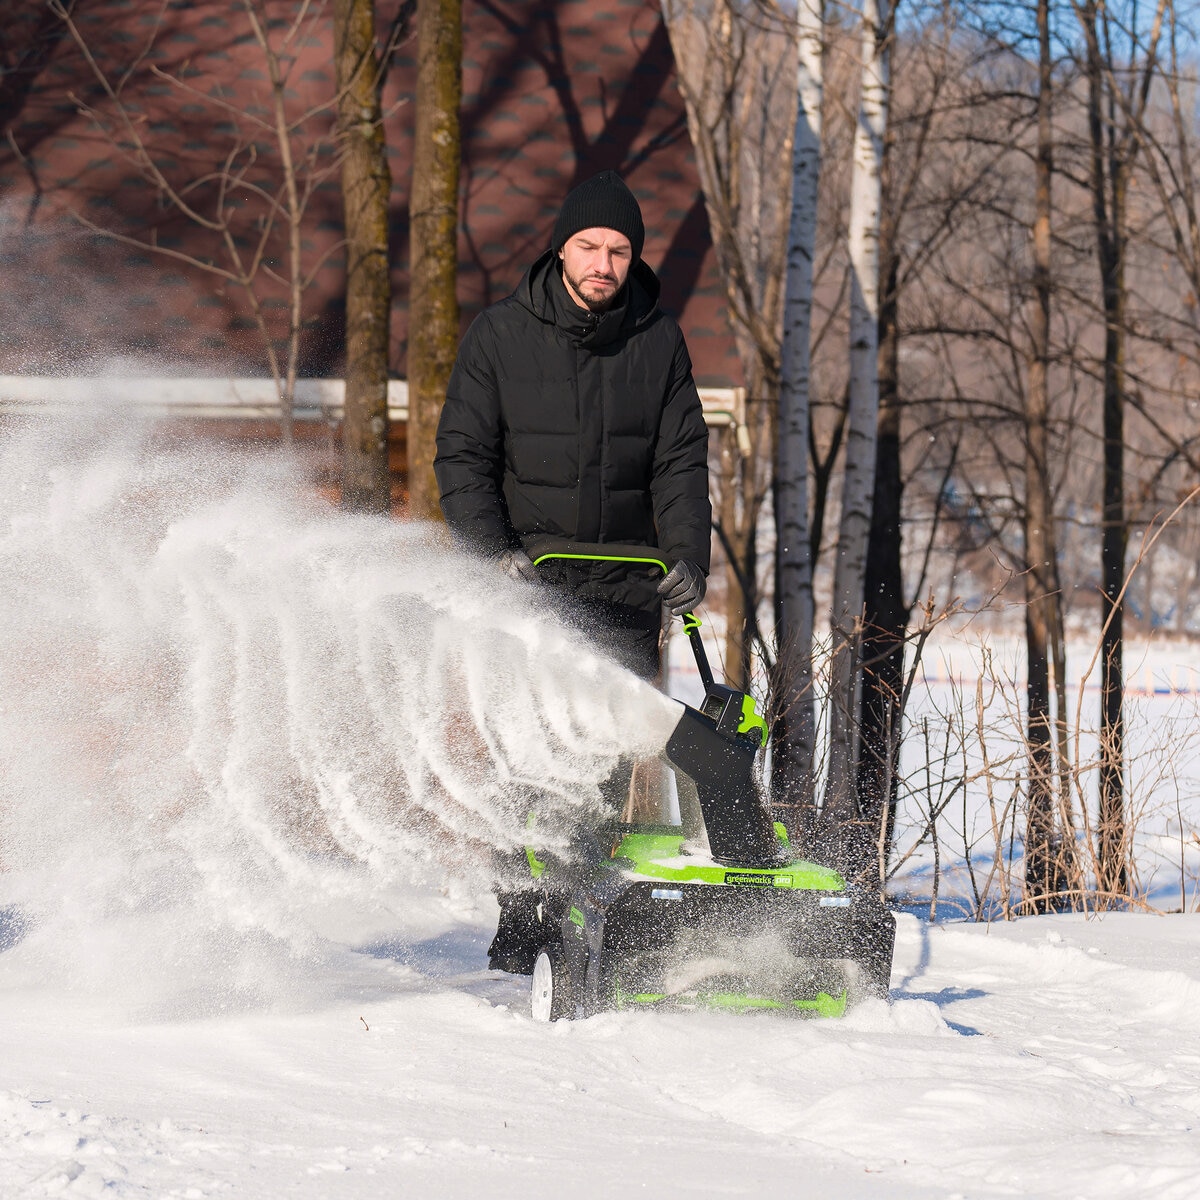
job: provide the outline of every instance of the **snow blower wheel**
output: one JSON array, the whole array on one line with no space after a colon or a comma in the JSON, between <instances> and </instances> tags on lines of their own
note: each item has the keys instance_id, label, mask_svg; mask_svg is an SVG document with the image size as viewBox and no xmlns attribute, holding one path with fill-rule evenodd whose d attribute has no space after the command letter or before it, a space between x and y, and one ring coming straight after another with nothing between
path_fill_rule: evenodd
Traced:
<instances>
[{"instance_id":1,"label":"snow blower wheel","mask_svg":"<svg viewBox=\"0 0 1200 1200\"><path fill-rule=\"evenodd\" d=\"M564 956L559 946L544 946L538 953L534 963L531 984L531 1015L535 1021L546 1023L563 1019L572 1019L575 1015L574 991L568 976Z\"/></svg>"}]
</instances>

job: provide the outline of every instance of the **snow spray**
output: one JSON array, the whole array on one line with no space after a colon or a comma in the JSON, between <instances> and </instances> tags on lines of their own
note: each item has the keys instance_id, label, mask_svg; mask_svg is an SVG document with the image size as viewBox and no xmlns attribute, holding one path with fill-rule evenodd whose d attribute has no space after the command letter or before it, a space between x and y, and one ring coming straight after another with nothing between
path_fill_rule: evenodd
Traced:
<instances>
[{"instance_id":1,"label":"snow spray","mask_svg":"<svg viewBox=\"0 0 1200 1200\"><path fill-rule=\"evenodd\" d=\"M387 912L389 889L444 886L456 877L487 885L495 851L520 847L527 813L536 807L543 830L567 832L602 812L600 786L621 756L657 754L679 715L676 704L588 648L580 636L539 609L536 590L450 549L427 527L339 513L315 495L287 457L168 446L116 407L68 422L41 420L0 435L0 965L35 961L80 986L112 986L117 976L169 974L198 980L238 971L261 981L267 959L318 953L334 912L381 915L403 928L404 913Z\"/></svg>"}]
</instances>

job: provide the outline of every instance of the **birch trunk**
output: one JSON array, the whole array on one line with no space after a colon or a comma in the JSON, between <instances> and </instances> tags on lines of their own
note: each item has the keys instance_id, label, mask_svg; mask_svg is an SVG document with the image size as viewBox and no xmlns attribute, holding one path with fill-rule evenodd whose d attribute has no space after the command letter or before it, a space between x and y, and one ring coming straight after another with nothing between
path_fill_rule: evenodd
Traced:
<instances>
[{"instance_id":1,"label":"birch trunk","mask_svg":"<svg viewBox=\"0 0 1200 1200\"><path fill-rule=\"evenodd\" d=\"M862 0L862 65L859 111L855 137L848 240L851 272L849 407L842 498L831 613L830 756L824 811L830 829L846 827L859 816L854 784L857 755L857 715L859 690L858 645L862 620L865 568L870 529L875 466L878 405L879 240L881 213L881 169L887 108L886 60L882 42L886 0Z\"/></svg>"},{"instance_id":2,"label":"birch trunk","mask_svg":"<svg viewBox=\"0 0 1200 1200\"><path fill-rule=\"evenodd\" d=\"M777 665L775 686L776 734L772 780L776 809L795 841L812 812L815 727L812 681L813 591L808 518L809 402L813 274L821 152L823 88L823 0L799 0L798 13L797 113L793 144L792 195L782 338L775 477Z\"/></svg>"}]
</instances>

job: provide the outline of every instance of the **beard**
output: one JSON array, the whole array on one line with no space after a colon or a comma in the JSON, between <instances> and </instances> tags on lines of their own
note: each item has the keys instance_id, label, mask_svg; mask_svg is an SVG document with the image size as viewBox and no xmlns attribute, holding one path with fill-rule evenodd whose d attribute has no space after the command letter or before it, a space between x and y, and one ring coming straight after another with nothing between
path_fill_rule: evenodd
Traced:
<instances>
[{"instance_id":1,"label":"beard","mask_svg":"<svg viewBox=\"0 0 1200 1200\"><path fill-rule=\"evenodd\" d=\"M602 313L610 308L621 289L617 284L615 277L611 276L600 279L592 277L576 279L563 262L563 275L565 280L592 313ZM602 295L597 295L594 290L597 285L610 286L614 289Z\"/></svg>"}]
</instances>

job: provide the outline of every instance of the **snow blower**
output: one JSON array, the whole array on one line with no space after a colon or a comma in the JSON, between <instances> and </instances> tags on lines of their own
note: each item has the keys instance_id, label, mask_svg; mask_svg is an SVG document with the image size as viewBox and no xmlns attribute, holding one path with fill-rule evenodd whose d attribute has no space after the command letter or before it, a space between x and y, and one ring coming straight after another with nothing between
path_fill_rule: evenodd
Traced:
<instances>
[{"instance_id":1,"label":"snow blower","mask_svg":"<svg viewBox=\"0 0 1200 1200\"><path fill-rule=\"evenodd\" d=\"M560 858L537 849L537 812L529 815L526 853L536 900L524 961L532 963L532 1015L543 1022L611 1009L664 1008L771 1009L836 1018L859 998L888 995L896 921L875 893L848 883L836 870L793 855L783 825L773 821L760 789L755 766L769 734L752 696L714 681L700 633L700 621L688 613L683 621L705 692L699 709L686 705L665 749L663 800L653 822L626 807L622 821L576 837L573 856ZM619 564L655 579L670 568L656 549L636 546L588 545L537 536L525 548L536 565Z\"/></svg>"}]
</instances>

